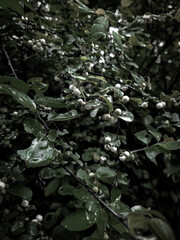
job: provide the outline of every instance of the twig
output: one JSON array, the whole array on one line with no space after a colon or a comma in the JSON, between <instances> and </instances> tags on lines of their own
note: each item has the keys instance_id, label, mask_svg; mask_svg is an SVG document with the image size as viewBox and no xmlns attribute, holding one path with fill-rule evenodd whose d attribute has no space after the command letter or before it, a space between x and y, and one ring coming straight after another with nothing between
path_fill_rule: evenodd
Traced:
<instances>
[{"instance_id":1,"label":"twig","mask_svg":"<svg viewBox=\"0 0 180 240\"><path fill-rule=\"evenodd\" d=\"M7 52L4 44L2 44L3 50L8 61L8 65L9 65L14 76L17 78L16 72L15 71L13 67L9 56Z\"/></svg>"},{"instance_id":2,"label":"twig","mask_svg":"<svg viewBox=\"0 0 180 240\"><path fill-rule=\"evenodd\" d=\"M93 195L100 204L111 212L128 230L128 227L126 223L124 222L122 217L120 216L112 209L101 199L96 195L90 187L75 175L66 167L62 165L60 166L74 178L83 186Z\"/></svg>"}]
</instances>

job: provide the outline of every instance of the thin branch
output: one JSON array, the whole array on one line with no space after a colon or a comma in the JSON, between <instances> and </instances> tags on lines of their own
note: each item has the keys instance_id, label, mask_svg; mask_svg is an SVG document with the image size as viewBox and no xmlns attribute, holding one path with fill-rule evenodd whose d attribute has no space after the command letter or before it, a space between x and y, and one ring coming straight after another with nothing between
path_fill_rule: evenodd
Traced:
<instances>
[{"instance_id":1,"label":"thin branch","mask_svg":"<svg viewBox=\"0 0 180 240\"><path fill-rule=\"evenodd\" d=\"M75 175L66 167L62 165L60 166L74 178L84 187L89 191L87 192L90 192L102 206L109 210L122 224L128 229L128 228L127 224L122 220L124 220L123 217L120 216L112 209L101 199L96 195L90 187Z\"/></svg>"},{"instance_id":2,"label":"thin branch","mask_svg":"<svg viewBox=\"0 0 180 240\"><path fill-rule=\"evenodd\" d=\"M3 50L7 59L8 63L8 65L9 65L14 76L17 78L17 76L15 71L13 67L9 56L7 52L4 44L2 44Z\"/></svg>"}]
</instances>

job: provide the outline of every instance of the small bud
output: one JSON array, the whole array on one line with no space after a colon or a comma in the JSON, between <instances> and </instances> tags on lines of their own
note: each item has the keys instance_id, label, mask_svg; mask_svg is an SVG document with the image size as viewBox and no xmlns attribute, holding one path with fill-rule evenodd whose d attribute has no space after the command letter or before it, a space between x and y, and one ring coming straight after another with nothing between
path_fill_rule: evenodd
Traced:
<instances>
[{"instance_id":1,"label":"small bud","mask_svg":"<svg viewBox=\"0 0 180 240\"><path fill-rule=\"evenodd\" d=\"M85 56L82 56L81 59L83 61L87 61L89 59Z\"/></svg>"},{"instance_id":2,"label":"small bud","mask_svg":"<svg viewBox=\"0 0 180 240\"><path fill-rule=\"evenodd\" d=\"M110 146L111 147L109 144L105 144L104 147L106 150L110 150Z\"/></svg>"},{"instance_id":3,"label":"small bud","mask_svg":"<svg viewBox=\"0 0 180 240\"><path fill-rule=\"evenodd\" d=\"M121 87L122 92L123 91L127 91L128 90L128 86L126 85L125 85Z\"/></svg>"},{"instance_id":4,"label":"small bud","mask_svg":"<svg viewBox=\"0 0 180 240\"><path fill-rule=\"evenodd\" d=\"M83 100L84 99L78 99L77 102L82 105L86 104L85 103Z\"/></svg>"},{"instance_id":5,"label":"small bud","mask_svg":"<svg viewBox=\"0 0 180 240\"><path fill-rule=\"evenodd\" d=\"M104 235L103 240L108 240L109 238L108 234L105 232L104 231Z\"/></svg>"}]
</instances>

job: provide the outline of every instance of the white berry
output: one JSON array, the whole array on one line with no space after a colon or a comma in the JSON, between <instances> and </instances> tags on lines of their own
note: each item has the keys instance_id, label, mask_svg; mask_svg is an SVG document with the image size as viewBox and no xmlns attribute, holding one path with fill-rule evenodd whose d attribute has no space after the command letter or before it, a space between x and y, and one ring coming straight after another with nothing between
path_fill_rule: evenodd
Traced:
<instances>
[{"instance_id":1,"label":"white berry","mask_svg":"<svg viewBox=\"0 0 180 240\"><path fill-rule=\"evenodd\" d=\"M108 234L105 232L104 231L104 235L103 240L108 240L109 238Z\"/></svg>"},{"instance_id":2,"label":"white berry","mask_svg":"<svg viewBox=\"0 0 180 240\"><path fill-rule=\"evenodd\" d=\"M92 190L94 191L92 192L98 193L99 189L97 186L93 186Z\"/></svg>"},{"instance_id":3,"label":"white berry","mask_svg":"<svg viewBox=\"0 0 180 240\"><path fill-rule=\"evenodd\" d=\"M78 99L78 101L77 102L82 105L84 105L86 103L82 100L84 99Z\"/></svg>"},{"instance_id":4,"label":"white berry","mask_svg":"<svg viewBox=\"0 0 180 240\"><path fill-rule=\"evenodd\" d=\"M5 189L6 185L3 181L0 181L0 187L1 191L3 189Z\"/></svg>"},{"instance_id":5,"label":"white berry","mask_svg":"<svg viewBox=\"0 0 180 240\"><path fill-rule=\"evenodd\" d=\"M130 152L126 151L125 152L124 150L123 155L125 155L125 157L129 158L130 156Z\"/></svg>"},{"instance_id":6,"label":"white berry","mask_svg":"<svg viewBox=\"0 0 180 240\"><path fill-rule=\"evenodd\" d=\"M39 42L44 45L46 44L46 40L44 39L40 39Z\"/></svg>"},{"instance_id":7,"label":"white berry","mask_svg":"<svg viewBox=\"0 0 180 240\"><path fill-rule=\"evenodd\" d=\"M96 175L92 172L90 172L89 175L90 178L92 178Z\"/></svg>"},{"instance_id":8,"label":"white berry","mask_svg":"<svg viewBox=\"0 0 180 240\"><path fill-rule=\"evenodd\" d=\"M57 76L55 76L54 79L56 81L60 81L60 78Z\"/></svg>"},{"instance_id":9,"label":"white berry","mask_svg":"<svg viewBox=\"0 0 180 240\"><path fill-rule=\"evenodd\" d=\"M36 220L39 222L41 222L43 220L43 216L39 214L36 216Z\"/></svg>"},{"instance_id":10,"label":"white berry","mask_svg":"<svg viewBox=\"0 0 180 240\"><path fill-rule=\"evenodd\" d=\"M118 109L115 109L115 113L118 115L121 115L122 114L122 110L120 108L116 108Z\"/></svg>"},{"instance_id":11,"label":"white berry","mask_svg":"<svg viewBox=\"0 0 180 240\"><path fill-rule=\"evenodd\" d=\"M122 102L125 103L129 102L129 97L126 95L122 97Z\"/></svg>"},{"instance_id":12,"label":"white berry","mask_svg":"<svg viewBox=\"0 0 180 240\"><path fill-rule=\"evenodd\" d=\"M73 91L74 95L79 96L81 95L81 93L79 89L77 88L76 87Z\"/></svg>"},{"instance_id":13,"label":"white berry","mask_svg":"<svg viewBox=\"0 0 180 240\"><path fill-rule=\"evenodd\" d=\"M121 85L120 84L116 84L115 87L116 89L120 89L121 87Z\"/></svg>"},{"instance_id":14,"label":"white berry","mask_svg":"<svg viewBox=\"0 0 180 240\"><path fill-rule=\"evenodd\" d=\"M165 107L166 105L166 103L162 101L162 102L157 103L156 106L157 109L161 109Z\"/></svg>"},{"instance_id":15,"label":"white berry","mask_svg":"<svg viewBox=\"0 0 180 240\"><path fill-rule=\"evenodd\" d=\"M69 89L73 91L75 89L76 89L75 85L71 84L69 87Z\"/></svg>"},{"instance_id":16,"label":"white berry","mask_svg":"<svg viewBox=\"0 0 180 240\"><path fill-rule=\"evenodd\" d=\"M105 144L104 147L106 150L110 150L110 145L109 144Z\"/></svg>"},{"instance_id":17,"label":"white berry","mask_svg":"<svg viewBox=\"0 0 180 240\"><path fill-rule=\"evenodd\" d=\"M117 148L114 146L109 149L114 153L117 153Z\"/></svg>"},{"instance_id":18,"label":"white berry","mask_svg":"<svg viewBox=\"0 0 180 240\"><path fill-rule=\"evenodd\" d=\"M25 208L29 207L29 201L25 200L23 200L21 204L23 208L24 206Z\"/></svg>"},{"instance_id":19,"label":"white berry","mask_svg":"<svg viewBox=\"0 0 180 240\"><path fill-rule=\"evenodd\" d=\"M103 114L102 119L105 120L109 121L111 118L110 114Z\"/></svg>"},{"instance_id":20,"label":"white berry","mask_svg":"<svg viewBox=\"0 0 180 240\"><path fill-rule=\"evenodd\" d=\"M113 124L116 123L118 120L118 118L114 116L112 116L109 121L111 121L109 122Z\"/></svg>"},{"instance_id":21,"label":"white berry","mask_svg":"<svg viewBox=\"0 0 180 240\"><path fill-rule=\"evenodd\" d=\"M122 155L119 156L119 160L121 161L125 161L126 160L126 156L122 154Z\"/></svg>"},{"instance_id":22,"label":"white berry","mask_svg":"<svg viewBox=\"0 0 180 240\"><path fill-rule=\"evenodd\" d=\"M143 102L141 105L142 108L148 108L148 102Z\"/></svg>"},{"instance_id":23,"label":"white berry","mask_svg":"<svg viewBox=\"0 0 180 240\"><path fill-rule=\"evenodd\" d=\"M111 141L111 137L107 136L107 138L106 136L104 140L105 142L106 143L110 143Z\"/></svg>"}]
</instances>

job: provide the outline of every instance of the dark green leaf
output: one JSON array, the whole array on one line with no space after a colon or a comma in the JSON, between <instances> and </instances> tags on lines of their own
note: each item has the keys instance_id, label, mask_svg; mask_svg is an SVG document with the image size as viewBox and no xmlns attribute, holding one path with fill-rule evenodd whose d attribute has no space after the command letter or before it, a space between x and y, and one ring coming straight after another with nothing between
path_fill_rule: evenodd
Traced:
<instances>
[{"instance_id":1,"label":"dark green leaf","mask_svg":"<svg viewBox=\"0 0 180 240\"><path fill-rule=\"evenodd\" d=\"M33 194L31 189L25 186L17 185L15 186L11 186L8 190L8 192L12 195L20 197L23 199L25 199L29 201L31 200Z\"/></svg>"},{"instance_id":2,"label":"dark green leaf","mask_svg":"<svg viewBox=\"0 0 180 240\"><path fill-rule=\"evenodd\" d=\"M85 230L89 228L93 225L94 225L95 221L95 217L91 217L85 210L81 209L80 209L65 217L61 224L64 228L70 231L81 231Z\"/></svg>"}]
</instances>

